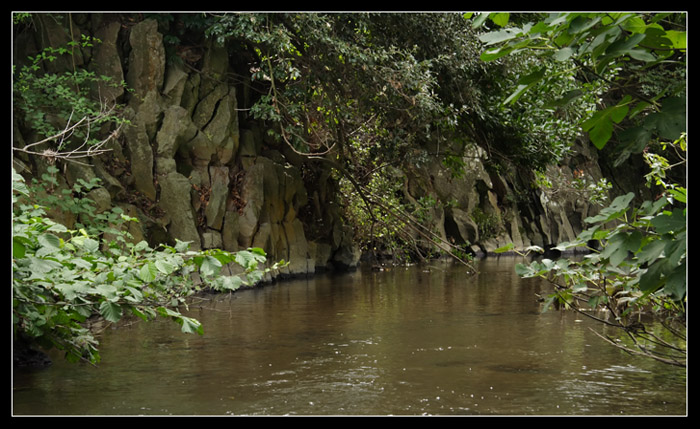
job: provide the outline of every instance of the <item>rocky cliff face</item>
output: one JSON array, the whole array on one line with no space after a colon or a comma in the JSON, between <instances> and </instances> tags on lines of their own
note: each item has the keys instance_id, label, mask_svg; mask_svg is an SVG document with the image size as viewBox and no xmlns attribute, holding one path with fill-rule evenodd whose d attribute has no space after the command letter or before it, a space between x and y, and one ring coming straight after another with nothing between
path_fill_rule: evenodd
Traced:
<instances>
[{"instance_id":1,"label":"rocky cliff face","mask_svg":"<svg viewBox=\"0 0 700 429\"><path fill-rule=\"evenodd\" d=\"M193 248L222 248L233 251L250 247L262 247L273 260L285 260L291 262L286 269L289 275L304 275L325 267L334 261L334 256L347 252L348 240L334 240L332 236L319 236L317 241L311 241L298 214L310 201L300 166L291 163L272 141L265 141L265 134L253 120L239 121L240 89L223 78L230 72L228 50L211 42L202 48L194 64L183 62L166 63L162 40L155 21L146 19L130 29L127 83L134 90L129 99L133 125L125 136L125 155L130 163L133 188L158 206L163 215L155 220L155 226L162 227L169 237L192 242ZM326 212L327 221L337 228L341 221L338 214ZM335 258L349 266L357 265L357 258Z\"/></svg>"},{"instance_id":2,"label":"rocky cliff face","mask_svg":"<svg viewBox=\"0 0 700 429\"><path fill-rule=\"evenodd\" d=\"M542 175L540 182L546 181L549 187L536 185L537 181L532 171L515 167L505 168L501 163L496 172L485 152L477 147L471 149L464 159L466 175L455 177L437 161L427 168L413 172L406 177L405 193L409 199L417 200L423 197L430 197L435 201L430 218L432 222L431 229L439 234L443 240L461 246L476 255L486 255L501 247L512 243L518 251L534 245L545 248L566 241L572 241L586 226L582 220L597 213L602 206L591 199L591 191L586 188L603 177L595 153L579 142L573 151L576 155L563 161L560 165L551 167Z\"/></svg>"},{"instance_id":3,"label":"rocky cliff face","mask_svg":"<svg viewBox=\"0 0 700 429\"><path fill-rule=\"evenodd\" d=\"M359 260L359 252L352 242L351 231L344 227L327 177L314 179L312 196L307 190L310 185L302 175L303 162L296 162L274 142L266 139L264 130L245 114L245 86L233 84L226 76L232 71L228 50L209 41L169 60L156 20L149 19L127 25L115 16L98 14L73 26L73 37L82 30L100 39L100 43L84 54L86 64L94 64L93 71L117 81L126 80L130 92L106 87L98 89L102 99L126 105L126 116L131 122L109 154L90 159L90 167L69 163L65 168L65 185L69 187L79 178L86 180L99 177L103 186L92 192L100 207L120 206L128 215L137 217L141 222L129 225L135 240L147 240L154 244L179 240L191 242L192 249L223 248L231 251L251 247L262 247L272 261L285 260L291 262L282 274L303 275L331 267L355 267ZM69 41L68 30L48 19L43 34L51 34L57 47ZM30 55L35 45L25 40L15 56ZM40 173L46 166L38 159L33 174ZM316 210L307 209L310 198L316 202ZM74 219L61 219L70 224Z\"/></svg>"},{"instance_id":4,"label":"rocky cliff face","mask_svg":"<svg viewBox=\"0 0 700 429\"><path fill-rule=\"evenodd\" d=\"M230 84L231 61L227 50L212 43L181 50L180 61L169 61L157 23L149 19L127 26L113 19L93 20L85 23L102 42L85 55L96 73L128 82L129 92L107 87L100 88L101 97L125 103L130 124L110 154L92 159L90 168L70 164L66 169L66 182L99 177L103 186L95 192L101 206L118 205L141 221L130 229L136 240L146 239L152 242L190 241L193 248L222 248L233 251L252 246L264 248L272 260L289 260L288 275L305 275L330 266L354 267L360 259L360 251L353 242L352 230L343 224L335 184L327 173L306 171L303 161L269 138L262 125L248 118L244 108L250 105L244 85ZM433 226L445 240L471 247L474 252L489 252L511 241L518 248L570 240L582 229L582 220L594 209L589 202L565 193L546 199L529 185L533 179L518 171L488 171L485 167L486 154L475 149L467 158L467 175L454 179L440 164L405 176L407 199L430 195L445 203L435 207L432 218ZM594 155L583 150L581 158L560 169L562 175L573 177L575 169L595 178L601 177ZM51 30L53 35L68 31L58 27Z\"/></svg>"}]
</instances>

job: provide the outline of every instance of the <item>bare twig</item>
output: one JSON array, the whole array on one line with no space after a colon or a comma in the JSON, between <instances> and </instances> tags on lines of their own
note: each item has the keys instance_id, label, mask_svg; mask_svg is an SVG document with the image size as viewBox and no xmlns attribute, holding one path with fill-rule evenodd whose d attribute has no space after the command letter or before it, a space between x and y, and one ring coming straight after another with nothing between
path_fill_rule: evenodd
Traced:
<instances>
[{"instance_id":1,"label":"bare twig","mask_svg":"<svg viewBox=\"0 0 700 429\"><path fill-rule=\"evenodd\" d=\"M638 348L637 350L630 348L618 343L612 339L599 333L591 328L591 331L604 340L616 347L632 355L641 355L666 364L682 367L686 367L685 357L663 357L660 353L651 351L637 342L635 342Z\"/></svg>"},{"instance_id":2,"label":"bare twig","mask_svg":"<svg viewBox=\"0 0 700 429\"><path fill-rule=\"evenodd\" d=\"M94 116L86 116L77 121L72 123L73 113L72 111L63 130L53 135L27 145L21 148L13 147L13 150L31 155L40 156L45 158L52 164L59 160L74 162L82 165L86 164L76 160L83 158L97 156L112 151L104 146L111 140L117 138L124 123L119 123L116 129L105 138L95 143L90 143L89 140L91 133L92 124L96 123L112 114L115 109L115 105L107 109L102 109L98 115ZM75 149L64 151L60 150L79 128L86 128L85 137L82 143ZM56 150L50 148L39 151L34 149L35 147L50 142L56 142Z\"/></svg>"}]
</instances>

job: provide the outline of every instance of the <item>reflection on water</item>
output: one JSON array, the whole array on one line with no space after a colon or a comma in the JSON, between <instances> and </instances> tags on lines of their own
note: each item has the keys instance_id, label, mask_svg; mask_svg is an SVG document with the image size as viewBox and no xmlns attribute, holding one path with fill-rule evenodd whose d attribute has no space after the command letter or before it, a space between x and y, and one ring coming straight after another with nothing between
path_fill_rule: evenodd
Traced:
<instances>
[{"instance_id":1,"label":"reflection on water","mask_svg":"<svg viewBox=\"0 0 700 429\"><path fill-rule=\"evenodd\" d=\"M480 260L480 275L469 277L463 267L441 263L376 272L361 270L340 276L320 275L226 295L213 295L190 312L204 323L204 336L181 335L177 325L163 320L108 331L102 340L102 363L96 368L59 361L46 370L14 373L14 414L145 415L482 415L684 415L686 411L686 371L629 356L603 343L589 328L601 328L574 314L555 312L542 313L534 295L547 289L540 281L520 279L513 271L514 258L503 257Z\"/></svg>"}]
</instances>

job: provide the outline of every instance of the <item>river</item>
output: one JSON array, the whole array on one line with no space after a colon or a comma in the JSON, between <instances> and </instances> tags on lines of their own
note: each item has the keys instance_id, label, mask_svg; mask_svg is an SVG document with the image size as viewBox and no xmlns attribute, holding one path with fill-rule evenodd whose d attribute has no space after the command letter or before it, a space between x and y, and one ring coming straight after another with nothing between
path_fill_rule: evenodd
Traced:
<instances>
[{"instance_id":1,"label":"river","mask_svg":"<svg viewBox=\"0 0 700 429\"><path fill-rule=\"evenodd\" d=\"M550 290L540 279L521 279L513 272L514 256L479 260L479 275L469 276L463 266L440 262L376 272L364 268L348 274L318 274L311 278L287 281L230 294L209 295L189 313L204 324L204 336L182 334L174 322L159 320L106 330L101 339L102 362L96 367L66 362L55 356L55 364L45 369L13 372L13 415L409 415L624 415L687 415L686 370L631 356L605 343L590 329L603 330L597 323L570 312L542 312L535 294Z\"/></svg>"}]
</instances>

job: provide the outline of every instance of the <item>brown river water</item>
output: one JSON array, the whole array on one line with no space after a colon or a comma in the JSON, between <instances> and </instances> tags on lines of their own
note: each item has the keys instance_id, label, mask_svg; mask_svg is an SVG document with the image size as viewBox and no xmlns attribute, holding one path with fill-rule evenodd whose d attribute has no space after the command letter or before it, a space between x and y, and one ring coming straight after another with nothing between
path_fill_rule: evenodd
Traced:
<instances>
[{"instance_id":1,"label":"brown river water","mask_svg":"<svg viewBox=\"0 0 700 429\"><path fill-rule=\"evenodd\" d=\"M96 367L67 363L56 354L53 365L45 369L13 372L13 415L361 415L462 415L519 416L548 415L687 415L687 371L629 355L605 343L590 329L604 329L588 318L569 312L542 312L535 294L549 291L547 284L535 279L520 279L514 272L515 256L479 260L479 275L469 276L463 266L440 262L376 272L364 268L347 274L318 274L311 278L286 281L231 294L209 295L189 312L204 324L204 336L183 334L175 323L163 320L106 330L101 339L102 362Z\"/></svg>"}]
</instances>

